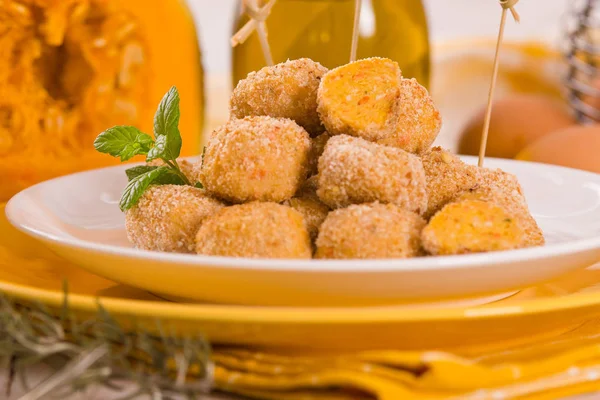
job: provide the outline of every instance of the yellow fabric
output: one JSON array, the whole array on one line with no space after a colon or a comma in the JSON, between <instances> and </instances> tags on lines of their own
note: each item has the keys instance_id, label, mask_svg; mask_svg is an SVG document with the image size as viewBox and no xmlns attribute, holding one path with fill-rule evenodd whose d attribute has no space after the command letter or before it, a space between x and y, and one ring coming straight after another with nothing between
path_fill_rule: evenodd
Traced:
<instances>
[{"instance_id":1,"label":"yellow fabric","mask_svg":"<svg viewBox=\"0 0 600 400\"><path fill-rule=\"evenodd\" d=\"M259 398L280 399L351 399L374 398L381 400L412 399L487 399L509 398L530 399L549 399L600 390L600 343L590 339L595 344L577 345L578 339L561 341L561 345L572 343L576 346L571 349L552 352L546 342L524 349L522 353L526 359L532 351L540 351L539 357L534 360L517 360L518 350L510 351L511 362L504 362L499 358L492 364L443 352L422 351L418 352L380 351L376 353L360 353L331 357L317 357L285 356L248 350L221 349L215 352L213 359L216 364L215 382L218 388ZM331 391L332 387L343 389Z\"/></svg>"},{"instance_id":2,"label":"yellow fabric","mask_svg":"<svg viewBox=\"0 0 600 400\"><path fill-rule=\"evenodd\" d=\"M417 351L402 351L403 344L386 350L334 352L239 349L227 346L217 346L212 357L215 366L214 383L216 388L254 398L285 400L348 400L371 399L385 400L412 399L463 399L470 400L512 398L538 400L554 399L576 394L600 391L600 321L594 318L600 313L600 293L596 308L590 308L588 321L575 327L570 320L561 321L568 329L560 329L530 338L502 342L492 341L474 346L467 343L457 349L424 349ZM115 286L114 282L96 277L64 261L36 242L12 228L4 217L4 206L0 206L0 282L10 282L44 289L59 290L65 277L74 284L74 292L89 295L105 294ZM565 292L580 291L583 286L592 287L600 282L600 273L588 275L585 284L576 277L557 286L549 285L528 291L533 296L544 296L546 291ZM157 301L151 294L121 286L117 298ZM510 299L509 304L518 304L519 299Z\"/></svg>"}]
</instances>

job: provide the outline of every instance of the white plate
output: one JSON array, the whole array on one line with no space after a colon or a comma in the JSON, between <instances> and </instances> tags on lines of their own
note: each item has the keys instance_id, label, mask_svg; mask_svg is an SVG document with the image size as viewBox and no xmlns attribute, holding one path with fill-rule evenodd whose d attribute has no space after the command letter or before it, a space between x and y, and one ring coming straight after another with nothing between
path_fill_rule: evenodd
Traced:
<instances>
[{"instance_id":1,"label":"white plate","mask_svg":"<svg viewBox=\"0 0 600 400\"><path fill-rule=\"evenodd\" d=\"M127 241L124 229L124 216L118 208L118 200L126 182L124 170L131 165L108 168L75 174L44 182L23 191L11 199L6 209L8 218L17 228L43 241L61 256L101 276L172 297L212 302L257 305L366 305L408 302L425 302L493 295L514 290L552 278L567 271L588 266L600 259L600 175L561 167L507 160L487 159L486 167L500 168L517 175L525 191L532 213L544 231L548 244L542 247L493 253L409 259L367 260L278 260L233 258L151 252L134 249ZM467 162L474 163L474 157L463 157Z\"/></svg>"}]
</instances>

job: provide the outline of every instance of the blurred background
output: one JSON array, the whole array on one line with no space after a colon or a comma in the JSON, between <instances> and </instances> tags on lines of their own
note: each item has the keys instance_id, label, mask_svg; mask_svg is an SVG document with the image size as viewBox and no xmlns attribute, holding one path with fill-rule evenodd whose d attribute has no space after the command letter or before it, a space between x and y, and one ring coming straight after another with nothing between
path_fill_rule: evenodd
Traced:
<instances>
[{"instance_id":1,"label":"blurred background","mask_svg":"<svg viewBox=\"0 0 600 400\"><path fill-rule=\"evenodd\" d=\"M424 0L425 10L429 22L431 40L435 43L460 39L471 39L475 36L490 37L497 35L500 16L500 7L497 0ZM205 55L204 64L208 74L219 74L230 70L231 54L229 43L232 28L238 9L236 0L188 0L194 19L199 27L200 42ZM508 40L513 39L521 40L532 39L542 40L549 43L558 44L562 36L561 27L570 4L577 0L521 0L517 8L523 20L520 25L510 24L505 34ZM365 4L372 4L372 0L364 0ZM303 0L307 3L315 0Z\"/></svg>"},{"instance_id":2,"label":"blurred background","mask_svg":"<svg viewBox=\"0 0 600 400\"><path fill-rule=\"evenodd\" d=\"M255 32L244 43L232 49L229 38L248 20L239 0L10 0L0 2L0 183L0 200L5 200L18 191L37 182L74 171L109 165L116 161L95 152L91 144L100 131L114 125L134 125L151 133L153 113L162 95L174 84L181 92L183 155L198 155L211 130L228 119L228 98L234 85L252 71L266 64ZM600 106L600 80L596 79L598 11L594 0L521 0L516 7L521 16L520 25L508 17L487 155L553 163L600 172L600 132L595 124ZM501 11L498 0L363 0L359 28L358 57L382 56L398 61L405 77L414 77L428 88L445 120L436 144L464 154L477 154ZM269 42L275 62L308 56L331 68L348 61L355 0L278 0L267 22Z\"/></svg>"},{"instance_id":3,"label":"blurred background","mask_svg":"<svg viewBox=\"0 0 600 400\"><path fill-rule=\"evenodd\" d=\"M208 129L219 123L225 116L231 83L229 76L232 66L232 50L229 42L236 19L240 12L238 0L190 0L189 3L194 19L199 27L199 38L203 53L203 63L208 78L206 82L207 92L213 96L207 105ZM430 40L434 51L436 46L440 47L463 41L495 38L498 32L501 9L497 0L423 0L427 20ZM505 35L506 41L539 41L556 48L563 42L567 16L576 5L572 4L577 0L522 0L518 5L517 9L522 18L522 24L509 23ZM364 12L361 15L361 24L367 27L374 24L372 13ZM409 9L419 2L413 0L391 0ZM373 0L364 0L363 5L367 9L373 7ZM315 0L303 0L294 3L315 3ZM451 139L445 141L447 146Z\"/></svg>"}]
</instances>

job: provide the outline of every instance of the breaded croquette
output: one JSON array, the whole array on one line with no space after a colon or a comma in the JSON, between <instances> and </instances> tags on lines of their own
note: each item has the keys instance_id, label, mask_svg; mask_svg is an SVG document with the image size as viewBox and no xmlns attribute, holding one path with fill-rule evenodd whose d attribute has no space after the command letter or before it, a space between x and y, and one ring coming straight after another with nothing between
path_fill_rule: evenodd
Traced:
<instances>
[{"instance_id":1,"label":"breaded croquette","mask_svg":"<svg viewBox=\"0 0 600 400\"><path fill-rule=\"evenodd\" d=\"M353 204L368 203L376 201L395 204L402 208L421 214L427 209L427 195L425 174L421 160L416 156L400 149L369 142L363 139L344 135L338 135L333 137L328 141L323 154L319 160L319 177L317 194L323 202L333 208L340 208Z\"/></svg>"},{"instance_id":2,"label":"breaded croquette","mask_svg":"<svg viewBox=\"0 0 600 400\"><path fill-rule=\"evenodd\" d=\"M327 130L332 135L345 134L363 138L370 141L376 141L395 134L398 102L400 95L401 72L397 63L391 60L382 58L369 58L347 64L331 70L322 78L318 91L318 111Z\"/></svg>"},{"instance_id":3,"label":"breaded croquette","mask_svg":"<svg viewBox=\"0 0 600 400\"><path fill-rule=\"evenodd\" d=\"M478 168L478 183L476 187L463 193L457 197L456 201L460 201L466 199L476 199L484 201L492 202L504 208L517 222L521 227L525 234L525 240L521 247L530 247L543 245L545 242L544 236L542 231L529 211L525 196L516 176L500 170L493 170L485 168Z\"/></svg>"},{"instance_id":4,"label":"breaded croquette","mask_svg":"<svg viewBox=\"0 0 600 400\"><path fill-rule=\"evenodd\" d=\"M522 247L525 238L525 234L520 225L513 216L500 206L491 202L476 200L464 200L457 202L449 203L433 216L422 232L422 244L426 251L433 255L450 255L516 249Z\"/></svg>"},{"instance_id":5,"label":"breaded croquette","mask_svg":"<svg viewBox=\"0 0 600 400\"><path fill-rule=\"evenodd\" d=\"M395 128L391 134L377 140L378 143L401 148L409 152L420 154L429 149L441 130L442 122L440 114L436 108L431 97L426 89L422 86L414 79L402 79L400 87L400 96Z\"/></svg>"},{"instance_id":6,"label":"breaded croquette","mask_svg":"<svg viewBox=\"0 0 600 400\"><path fill-rule=\"evenodd\" d=\"M304 217L309 235L313 241L316 239L321 225L327 216L330 210L329 207L322 203L318 198L306 195L308 196L295 197L284 202L283 204L288 206L296 210Z\"/></svg>"},{"instance_id":7,"label":"breaded croquette","mask_svg":"<svg viewBox=\"0 0 600 400\"><path fill-rule=\"evenodd\" d=\"M308 161L309 165L309 176L317 175L318 171L318 161L324 150L325 146L327 142L331 137L326 131L324 133L316 137L311 140L311 149L309 153Z\"/></svg>"},{"instance_id":8,"label":"breaded croquette","mask_svg":"<svg viewBox=\"0 0 600 400\"><path fill-rule=\"evenodd\" d=\"M388 59L378 58L368 58L339 67L326 73L321 82L318 94L318 110L324 125L331 135L346 134L382 144L400 148L411 153L422 153L430 147L441 129L441 118L427 90L414 79L403 79L398 64Z\"/></svg>"},{"instance_id":9,"label":"breaded croquette","mask_svg":"<svg viewBox=\"0 0 600 400\"><path fill-rule=\"evenodd\" d=\"M178 159L180 169L190 182L190 186L159 185L167 180L155 181L144 194L138 204L126 212L126 229L130 241L138 248L172 252L195 252L202 255L257 258L316 259L369 259L461 254L516 249L544 244L543 233L530 213L521 185L513 174L466 164L457 156L439 147L431 147L441 128L441 118L428 91L415 80L403 78L398 64L390 59L374 57L352 62L329 71L318 63L306 58L284 62L250 74L236 86L230 100L230 120L213 131L200 161L193 164ZM149 165L164 165L164 161L154 160Z\"/></svg>"},{"instance_id":10,"label":"breaded croquette","mask_svg":"<svg viewBox=\"0 0 600 400\"><path fill-rule=\"evenodd\" d=\"M392 204L370 203L372 204L353 205L347 208L335 210L329 214L321 226L317 242L316 258L350 259L395 258L406 258L421 255L420 233L426 223L421 217L414 213L400 208Z\"/></svg>"},{"instance_id":11,"label":"breaded croquette","mask_svg":"<svg viewBox=\"0 0 600 400\"><path fill-rule=\"evenodd\" d=\"M430 218L445 205L462 192L474 188L478 183L478 178L477 167L466 164L453 154L439 147L435 147L423 153L421 157L427 181L428 202L428 206L427 210L424 214L425 218Z\"/></svg>"},{"instance_id":12,"label":"breaded croquette","mask_svg":"<svg viewBox=\"0 0 600 400\"><path fill-rule=\"evenodd\" d=\"M126 212L126 230L129 240L136 247L141 249L168 252L178 252L187 253L194 252L196 234L202 222L209 216L213 214L223 207L222 203L207 196L203 190L189 186L163 185L159 186L152 186L146 191L137 204Z\"/></svg>"},{"instance_id":13,"label":"breaded croquette","mask_svg":"<svg viewBox=\"0 0 600 400\"><path fill-rule=\"evenodd\" d=\"M204 221L197 233L196 240L196 253L206 255L257 258L289 258L310 259L312 254L311 244L304 220L301 214L289 207L271 202L252 202L244 204L225 207Z\"/></svg>"},{"instance_id":14,"label":"breaded croquette","mask_svg":"<svg viewBox=\"0 0 600 400\"><path fill-rule=\"evenodd\" d=\"M311 144L308 132L291 120L261 116L232 120L214 131L207 145L199 176L200 180L208 192L221 199L236 203L240 203L255 200L281 202L292 197L306 179L308 168L308 156Z\"/></svg>"},{"instance_id":15,"label":"breaded croquette","mask_svg":"<svg viewBox=\"0 0 600 400\"><path fill-rule=\"evenodd\" d=\"M263 68L257 72L250 73L247 78L240 81L234 90L230 100L230 113L235 118L260 115L291 119L304 128L314 137L324 131L317 110L317 90L322 76L327 72L327 68L318 63L307 58L302 58Z\"/></svg>"},{"instance_id":16,"label":"breaded croquette","mask_svg":"<svg viewBox=\"0 0 600 400\"><path fill-rule=\"evenodd\" d=\"M319 228L331 209L321 201L317 195L318 181L318 176L315 175L308 179L304 183L293 198L286 201L283 204L291 207L303 215L313 244L318 234Z\"/></svg>"}]
</instances>

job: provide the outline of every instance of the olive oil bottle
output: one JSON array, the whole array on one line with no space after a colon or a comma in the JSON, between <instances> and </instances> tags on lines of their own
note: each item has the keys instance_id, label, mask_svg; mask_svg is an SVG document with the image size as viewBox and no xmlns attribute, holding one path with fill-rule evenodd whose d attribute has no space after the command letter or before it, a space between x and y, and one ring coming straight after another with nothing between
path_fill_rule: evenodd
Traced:
<instances>
[{"instance_id":1,"label":"olive oil bottle","mask_svg":"<svg viewBox=\"0 0 600 400\"><path fill-rule=\"evenodd\" d=\"M349 62L355 0L277 0L267 21L268 37L273 58L275 63L303 57L308 57L331 69ZM398 62L405 77L414 77L423 85L428 86L430 71L428 29L422 0L363 0L359 26L359 38L357 58L377 57L386 57ZM255 31L246 41L233 49L232 63L233 85L249 73L265 66L265 62L257 34ZM240 0L234 32L249 20L243 13Z\"/></svg>"}]
</instances>

